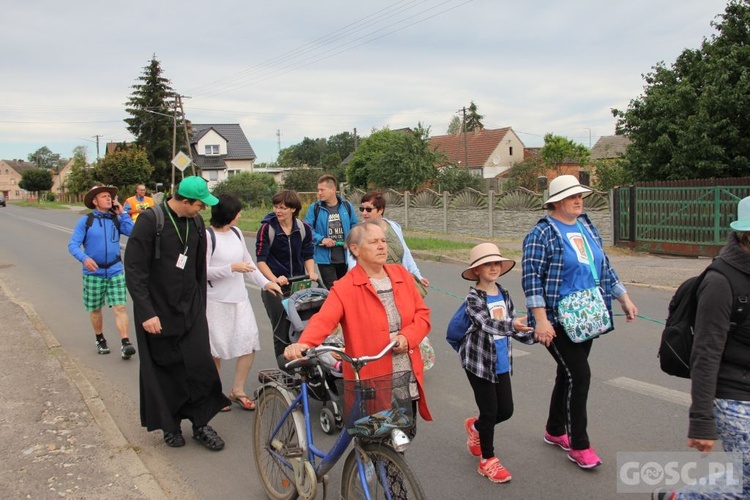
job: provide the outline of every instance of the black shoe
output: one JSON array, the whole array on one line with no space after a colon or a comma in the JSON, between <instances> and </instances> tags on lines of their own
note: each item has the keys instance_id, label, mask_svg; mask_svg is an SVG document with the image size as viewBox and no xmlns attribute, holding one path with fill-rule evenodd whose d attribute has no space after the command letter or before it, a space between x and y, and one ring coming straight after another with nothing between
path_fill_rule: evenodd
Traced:
<instances>
[{"instance_id":1,"label":"black shoe","mask_svg":"<svg viewBox=\"0 0 750 500\"><path fill-rule=\"evenodd\" d=\"M109 354L110 352L106 339L101 339L103 340L97 340L96 343L98 354Z\"/></svg>"},{"instance_id":2,"label":"black shoe","mask_svg":"<svg viewBox=\"0 0 750 500\"><path fill-rule=\"evenodd\" d=\"M224 449L225 443L209 425L193 428L193 439L199 442L211 451L218 451Z\"/></svg>"},{"instance_id":3,"label":"black shoe","mask_svg":"<svg viewBox=\"0 0 750 500\"><path fill-rule=\"evenodd\" d=\"M164 440L167 446L172 447L180 447L185 446L186 443L181 431L172 432L168 432L164 431Z\"/></svg>"},{"instance_id":4,"label":"black shoe","mask_svg":"<svg viewBox=\"0 0 750 500\"><path fill-rule=\"evenodd\" d=\"M133 355L137 353L133 345L129 343L121 345L121 355L122 359L127 360Z\"/></svg>"}]
</instances>

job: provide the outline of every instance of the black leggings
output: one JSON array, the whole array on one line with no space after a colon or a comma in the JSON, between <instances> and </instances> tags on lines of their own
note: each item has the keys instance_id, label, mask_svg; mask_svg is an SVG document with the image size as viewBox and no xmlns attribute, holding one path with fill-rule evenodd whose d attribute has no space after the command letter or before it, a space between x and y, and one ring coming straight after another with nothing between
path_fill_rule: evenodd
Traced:
<instances>
[{"instance_id":1,"label":"black leggings","mask_svg":"<svg viewBox=\"0 0 750 500\"><path fill-rule=\"evenodd\" d=\"M494 457L494 428L497 424L507 420L512 416L514 409L511 386L510 373L498 374L498 382L494 383L466 371L467 376L474 393L475 401L479 410L479 416L474 425L479 434L482 458L487 459Z\"/></svg>"},{"instance_id":2,"label":"black leggings","mask_svg":"<svg viewBox=\"0 0 750 500\"><path fill-rule=\"evenodd\" d=\"M320 278L326 288L330 290L334 283L336 281L341 278L347 273L348 269L347 263L337 263L335 264L318 264L318 269L320 274Z\"/></svg>"},{"instance_id":3,"label":"black leggings","mask_svg":"<svg viewBox=\"0 0 750 500\"><path fill-rule=\"evenodd\" d=\"M273 341L275 358L279 358L283 353L285 348L290 344L289 337L290 322L282 304L283 296L274 294L268 291L264 290L260 293L273 330Z\"/></svg>"},{"instance_id":4,"label":"black leggings","mask_svg":"<svg viewBox=\"0 0 750 500\"><path fill-rule=\"evenodd\" d=\"M593 341L591 340L580 343L573 343L560 325L555 325L556 337L547 349L557 362L557 370L555 383L551 397L546 431L553 436L559 436L568 433L572 449L580 450L590 448L590 443L587 431L587 401L591 375L588 359Z\"/></svg>"}]
</instances>

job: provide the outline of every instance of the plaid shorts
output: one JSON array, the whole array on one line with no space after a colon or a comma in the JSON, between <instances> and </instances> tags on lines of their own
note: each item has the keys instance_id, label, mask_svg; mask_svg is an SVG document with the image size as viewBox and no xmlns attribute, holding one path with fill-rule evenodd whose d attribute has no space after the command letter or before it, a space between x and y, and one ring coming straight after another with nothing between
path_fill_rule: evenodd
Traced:
<instances>
[{"instance_id":1,"label":"plaid shorts","mask_svg":"<svg viewBox=\"0 0 750 500\"><path fill-rule=\"evenodd\" d=\"M124 274L120 274L110 278L104 278L93 275L83 275L83 300L85 308L89 312L97 311L103 307L105 302L106 296L106 302L109 306L122 305L126 304L126 297L127 295Z\"/></svg>"}]
</instances>

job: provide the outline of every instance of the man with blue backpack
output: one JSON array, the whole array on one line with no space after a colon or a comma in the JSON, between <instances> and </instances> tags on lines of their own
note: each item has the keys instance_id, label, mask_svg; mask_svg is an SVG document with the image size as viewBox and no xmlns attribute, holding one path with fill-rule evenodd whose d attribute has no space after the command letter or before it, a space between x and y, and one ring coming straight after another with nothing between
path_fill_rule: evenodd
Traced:
<instances>
[{"instance_id":1,"label":"man with blue backpack","mask_svg":"<svg viewBox=\"0 0 750 500\"><path fill-rule=\"evenodd\" d=\"M351 203L338 196L336 188L337 182L334 176L326 174L318 178L317 189L318 201L310 205L306 214L305 221L313 228L314 260L318 267L320 277L326 288L330 289L335 281L344 276L348 270L347 252L343 245L351 229L357 224L358 220Z\"/></svg>"},{"instance_id":2,"label":"man with blue backpack","mask_svg":"<svg viewBox=\"0 0 750 500\"><path fill-rule=\"evenodd\" d=\"M83 300L96 336L96 345L98 354L109 354L110 350L103 333L103 319L101 310L105 302L112 308L115 318L115 323L121 339L121 357L126 360L136 353L128 337L129 323L125 307L127 294L120 252L120 238L122 234L130 236L133 226L133 221L116 198L118 190L115 186L95 186L84 196L84 205L94 211L79 219L68 244L69 253L83 265Z\"/></svg>"}]
</instances>

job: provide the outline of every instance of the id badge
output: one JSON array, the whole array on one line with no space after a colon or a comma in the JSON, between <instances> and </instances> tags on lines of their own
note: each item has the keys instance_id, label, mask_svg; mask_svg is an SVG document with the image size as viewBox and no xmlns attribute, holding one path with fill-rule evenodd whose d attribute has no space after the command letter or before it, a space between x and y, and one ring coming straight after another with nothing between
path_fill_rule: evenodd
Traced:
<instances>
[{"instance_id":1,"label":"id badge","mask_svg":"<svg viewBox=\"0 0 750 500\"><path fill-rule=\"evenodd\" d=\"M176 265L176 267L180 269L184 269L188 258L186 254L181 253L178 258Z\"/></svg>"}]
</instances>

